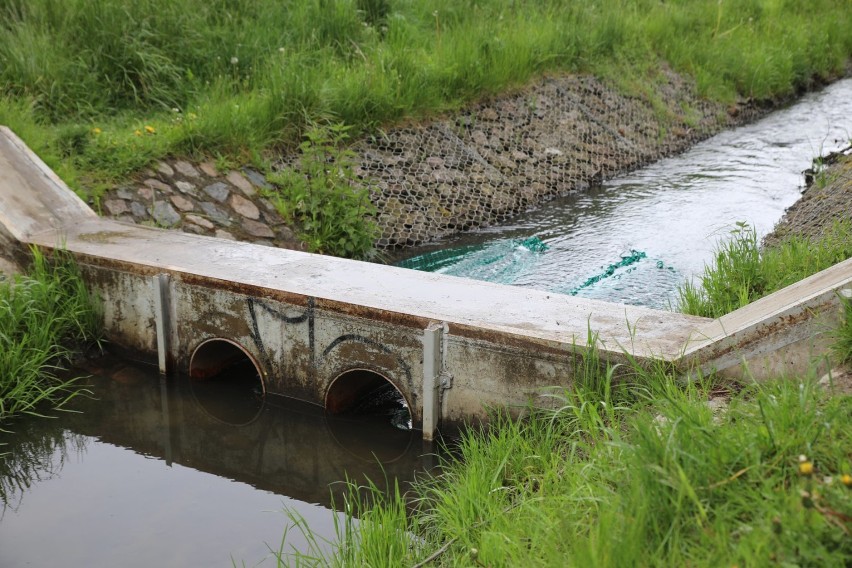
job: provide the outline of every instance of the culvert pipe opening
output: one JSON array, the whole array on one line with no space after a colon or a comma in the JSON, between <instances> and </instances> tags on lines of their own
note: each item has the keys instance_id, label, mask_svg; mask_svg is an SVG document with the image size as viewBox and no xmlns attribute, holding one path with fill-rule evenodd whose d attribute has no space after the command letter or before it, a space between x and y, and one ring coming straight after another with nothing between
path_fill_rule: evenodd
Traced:
<instances>
[{"instance_id":1,"label":"culvert pipe opening","mask_svg":"<svg viewBox=\"0 0 852 568\"><path fill-rule=\"evenodd\" d=\"M325 398L325 407L328 414L350 417L361 417L386 421L398 429L408 431L413 427L409 405L404 396L390 380L377 372L361 369L356 369L341 374L330 385Z\"/></svg>"},{"instance_id":2,"label":"culvert pipe opening","mask_svg":"<svg viewBox=\"0 0 852 568\"><path fill-rule=\"evenodd\" d=\"M262 409L265 390L259 365L245 349L235 342L225 339L210 339L198 346L190 359L189 374L191 389L196 400L208 414L224 422L235 425L248 423L256 417Z\"/></svg>"}]
</instances>

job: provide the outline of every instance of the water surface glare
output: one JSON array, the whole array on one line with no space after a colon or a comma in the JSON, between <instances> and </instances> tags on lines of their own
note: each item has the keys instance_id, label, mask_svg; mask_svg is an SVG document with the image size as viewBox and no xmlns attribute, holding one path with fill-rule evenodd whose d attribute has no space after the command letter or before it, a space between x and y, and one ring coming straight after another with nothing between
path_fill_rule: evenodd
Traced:
<instances>
[{"instance_id":1,"label":"water surface glare","mask_svg":"<svg viewBox=\"0 0 852 568\"><path fill-rule=\"evenodd\" d=\"M605 183L601 187L554 200L513 220L510 224L492 227L417 249L417 254L440 251L440 265L432 269L441 273L619 302L665 308L675 303L677 285L699 273L712 257L714 245L740 221L750 223L763 237L798 198L803 186L802 171L811 166L812 158L849 144L852 131L852 78L837 82L751 124L720 133L685 152ZM633 251L645 252L645 259L614 270L611 275L585 287L585 283ZM539 253L519 244L535 236L548 247Z\"/></svg>"},{"instance_id":2,"label":"water surface glare","mask_svg":"<svg viewBox=\"0 0 852 568\"><path fill-rule=\"evenodd\" d=\"M215 389L176 378L162 383L154 369L110 362L101 375L90 380L95 398L75 400L73 407L81 413L58 413L56 419L25 419L9 425L15 434L0 434L0 560L2 568L60 565L71 567L143 567L232 566L276 566L267 546L278 549L289 519L282 511L285 507L301 516L323 538L334 540L331 493L340 498L346 476L363 483L367 476L381 486L386 479L412 480L415 471L430 468L434 459L421 444L419 432L405 431L369 418L328 417L318 408L289 401L258 401L253 408L242 400L236 412L230 410L233 388L217 395ZM284 551L308 549L305 540L297 530L288 533Z\"/></svg>"}]
</instances>

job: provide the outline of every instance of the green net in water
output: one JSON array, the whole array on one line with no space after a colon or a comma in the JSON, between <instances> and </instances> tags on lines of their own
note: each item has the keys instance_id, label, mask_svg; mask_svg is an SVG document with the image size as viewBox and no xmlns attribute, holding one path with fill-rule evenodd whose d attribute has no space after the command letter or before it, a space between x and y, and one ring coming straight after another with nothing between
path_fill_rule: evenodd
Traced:
<instances>
[{"instance_id":1,"label":"green net in water","mask_svg":"<svg viewBox=\"0 0 852 568\"><path fill-rule=\"evenodd\" d=\"M422 254L399 262L397 266L407 268L475 279L502 284L515 284L523 275L532 273L542 260L544 252L548 250L548 245L536 236L525 239L506 239L487 243L434 251ZM637 269L641 260L648 258L645 252L630 249L629 253L623 255L618 261L602 267L602 271L571 287L550 286L552 292L575 296L581 294L586 295L600 283L605 280L618 280ZM674 270L665 265L660 259L654 262L657 269ZM644 274L639 279L643 281L648 279L648 275Z\"/></svg>"},{"instance_id":2,"label":"green net in water","mask_svg":"<svg viewBox=\"0 0 852 568\"><path fill-rule=\"evenodd\" d=\"M549 247L536 236L525 239L514 239L502 240L482 245L474 245L430 252L401 261L396 266L463 277L503 284L512 284L524 273L539 262L540 255Z\"/></svg>"}]
</instances>

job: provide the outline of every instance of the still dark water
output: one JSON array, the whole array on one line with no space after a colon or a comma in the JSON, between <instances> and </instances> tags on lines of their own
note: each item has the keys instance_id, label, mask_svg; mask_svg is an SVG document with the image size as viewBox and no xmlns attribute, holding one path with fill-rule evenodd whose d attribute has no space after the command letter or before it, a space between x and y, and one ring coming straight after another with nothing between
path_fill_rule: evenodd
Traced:
<instances>
[{"instance_id":1,"label":"still dark water","mask_svg":"<svg viewBox=\"0 0 852 568\"><path fill-rule=\"evenodd\" d=\"M54 419L28 419L11 424L14 434L0 434L0 526L0 566L133 567L232 566L276 566L267 546L277 550L289 521L285 508L304 518L320 537L335 540L330 505L333 493L341 496L346 477L363 483L368 477L382 486L385 479L412 480L415 471L432 468L434 459L420 441L420 433L400 430L380 419L326 417L321 409L284 400L244 401L235 407L233 390L174 378L162 383L154 368L102 360L98 375L88 380L93 397L76 399L73 406L77 413L54 413ZM306 550L305 539L293 529L288 534L284 550Z\"/></svg>"},{"instance_id":2,"label":"still dark water","mask_svg":"<svg viewBox=\"0 0 852 568\"><path fill-rule=\"evenodd\" d=\"M711 260L716 243L741 221L751 224L761 237L770 231L787 208L799 198L803 185L802 171L811 166L813 158L848 145L852 139L852 78L837 82L751 124L720 133L685 152L607 182L600 187L554 200L505 224L432 244L408 255L427 253L422 259L428 271L604 300L660 308L676 304L676 286L702 272L705 263ZM638 262L621 263L635 251L645 254ZM585 284L619 263L610 276ZM523 245L535 238L535 247Z\"/></svg>"}]
</instances>

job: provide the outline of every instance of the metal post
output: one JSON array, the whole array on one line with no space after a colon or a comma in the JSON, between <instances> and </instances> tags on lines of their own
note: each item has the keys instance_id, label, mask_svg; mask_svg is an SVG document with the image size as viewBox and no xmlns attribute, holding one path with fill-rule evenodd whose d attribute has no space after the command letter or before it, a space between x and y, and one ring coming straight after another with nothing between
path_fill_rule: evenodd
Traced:
<instances>
[{"instance_id":1,"label":"metal post","mask_svg":"<svg viewBox=\"0 0 852 568\"><path fill-rule=\"evenodd\" d=\"M169 283L170 278L168 274L160 274L153 277L154 299L155 321L157 340L159 370L162 375L167 374L168 354L170 346L169 338L170 322L169 314L170 310Z\"/></svg>"},{"instance_id":2,"label":"metal post","mask_svg":"<svg viewBox=\"0 0 852 568\"><path fill-rule=\"evenodd\" d=\"M433 440L437 430L441 407L440 398L442 362L442 353L443 325L439 323L432 323L424 330L423 347L423 383L422 402L423 406L422 423L423 439L429 441Z\"/></svg>"}]
</instances>

